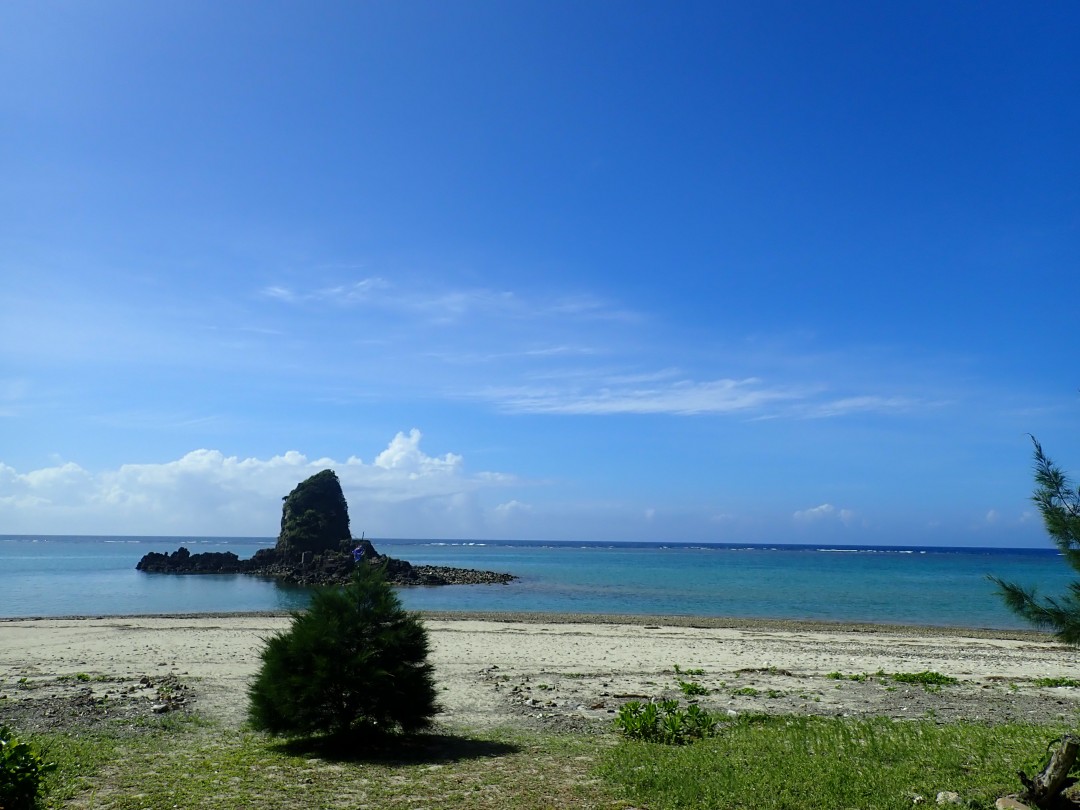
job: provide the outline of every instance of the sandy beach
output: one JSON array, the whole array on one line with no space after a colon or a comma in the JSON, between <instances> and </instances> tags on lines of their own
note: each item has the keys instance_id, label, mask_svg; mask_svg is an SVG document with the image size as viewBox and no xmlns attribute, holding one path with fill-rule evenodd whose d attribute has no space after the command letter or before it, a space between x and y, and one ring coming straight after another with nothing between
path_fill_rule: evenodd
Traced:
<instances>
[{"instance_id":1,"label":"sandy beach","mask_svg":"<svg viewBox=\"0 0 1080 810\"><path fill-rule=\"evenodd\" d=\"M516 615L426 616L442 707L439 723L462 728L504 726L587 731L608 728L616 708L627 700L681 696L678 680L693 680L710 690L701 705L729 714L752 712L977 720L983 722L1068 718L1080 707L1080 689L1036 684L1036 678L1080 678L1077 652L1037 633L670 618ZM244 722L246 685L258 668L263 639L288 627L289 617L276 615L14 619L0 620L0 720L59 725L66 715L90 717L102 705L114 714L161 711L160 694L151 687L163 681L183 685L186 707L233 726ZM886 677L851 679L864 673L913 673L939 672L960 681L936 690Z\"/></svg>"}]
</instances>

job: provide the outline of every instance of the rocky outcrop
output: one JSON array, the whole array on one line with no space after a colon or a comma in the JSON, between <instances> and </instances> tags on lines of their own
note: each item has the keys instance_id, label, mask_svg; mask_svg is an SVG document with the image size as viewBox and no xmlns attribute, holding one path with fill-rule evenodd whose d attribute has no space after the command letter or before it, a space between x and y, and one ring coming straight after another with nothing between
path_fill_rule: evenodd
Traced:
<instances>
[{"instance_id":1,"label":"rocky outcrop","mask_svg":"<svg viewBox=\"0 0 1080 810\"><path fill-rule=\"evenodd\" d=\"M242 573L245 565L233 552L207 552L192 555L187 548L182 547L170 554L151 552L145 555L136 566L137 570L158 573L186 573L225 574Z\"/></svg>"},{"instance_id":2,"label":"rocky outcrop","mask_svg":"<svg viewBox=\"0 0 1080 810\"><path fill-rule=\"evenodd\" d=\"M169 554L154 552L146 554L137 565L137 570L153 573L189 574L246 574L274 578L285 583L309 586L341 585L349 581L355 564L383 564L389 583L403 586L425 586L459 584L494 584L511 582L516 578L510 574L437 566L417 566L378 553L370 541L353 539L350 534L347 505L336 474L330 470L325 470L303 481L284 499L280 533L275 547L258 550L250 559L240 560L233 552L209 552L192 554L184 546ZM354 556L355 549L363 553Z\"/></svg>"},{"instance_id":3,"label":"rocky outcrop","mask_svg":"<svg viewBox=\"0 0 1080 810\"><path fill-rule=\"evenodd\" d=\"M414 566L407 562L386 557L394 563L403 564L405 570L390 571L388 566L387 578L392 584L407 586L411 585L426 586L433 586L459 584L507 584L517 578L510 574L452 567L423 565Z\"/></svg>"},{"instance_id":4,"label":"rocky outcrop","mask_svg":"<svg viewBox=\"0 0 1080 810\"><path fill-rule=\"evenodd\" d=\"M355 562L351 553L328 551L318 555L307 553L298 556L283 555L275 548L259 549L251 559L241 560L233 552L209 552L192 554L185 546L169 554L154 552L147 553L137 565L137 570L152 573L185 574L245 574L273 578L285 583L307 586L341 585L349 582L355 564L384 565L387 579L391 584L401 586L432 586L462 584L507 584L516 578L509 574L452 567L422 565L417 567L406 561L379 554L367 539L353 542L366 548L359 564Z\"/></svg>"},{"instance_id":5,"label":"rocky outcrop","mask_svg":"<svg viewBox=\"0 0 1080 810\"><path fill-rule=\"evenodd\" d=\"M351 541L347 503L336 474L328 469L310 477L296 486L283 500L281 528L275 549L284 558L289 558L309 552L316 555L329 551L346 552Z\"/></svg>"}]
</instances>

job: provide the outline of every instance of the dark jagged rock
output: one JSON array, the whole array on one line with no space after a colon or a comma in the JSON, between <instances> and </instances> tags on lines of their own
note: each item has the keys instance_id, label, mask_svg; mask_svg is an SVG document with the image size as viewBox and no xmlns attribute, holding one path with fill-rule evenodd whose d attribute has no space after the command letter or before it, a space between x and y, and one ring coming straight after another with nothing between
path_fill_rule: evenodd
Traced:
<instances>
[{"instance_id":1,"label":"dark jagged rock","mask_svg":"<svg viewBox=\"0 0 1080 810\"><path fill-rule=\"evenodd\" d=\"M147 553L137 565L137 570L150 572L167 573L242 573L245 564L233 552L209 552L191 555L187 548L181 547L176 551L169 554L154 552Z\"/></svg>"},{"instance_id":2,"label":"dark jagged rock","mask_svg":"<svg viewBox=\"0 0 1080 810\"><path fill-rule=\"evenodd\" d=\"M136 566L138 570L151 573L188 574L245 574L273 578L285 583L306 586L343 585L349 581L355 563L351 553L328 551L321 554L283 555L275 548L260 549L248 560L240 560L233 552L211 552L191 554L185 547L169 554L151 552L145 555ZM356 544L366 549L360 564L384 564L387 579L391 584L401 586L433 586L457 584L505 584L517 579L512 574L430 565L414 566L407 561L379 554L368 540L357 540Z\"/></svg>"},{"instance_id":3,"label":"dark jagged rock","mask_svg":"<svg viewBox=\"0 0 1080 810\"><path fill-rule=\"evenodd\" d=\"M384 564L387 580L395 586L431 586L457 584L506 584L517 578L509 574L439 566L413 566L408 562L379 554L369 540L350 538L347 504L336 475L332 470L324 470L301 483L284 499L280 534L275 547L259 549L250 559L240 560L233 552L211 552L192 554L184 546L170 554L151 552L145 555L136 566L138 570L153 573L191 574L246 574L273 578L285 583L307 586L343 585L349 581L355 564L354 549L361 549L360 564Z\"/></svg>"},{"instance_id":4,"label":"dark jagged rock","mask_svg":"<svg viewBox=\"0 0 1080 810\"><path fill-rule=\"evenodd\" d=\"M287 558L305 553L320 554L327 551L345 551L351 540L347 503L336 474L327 468L297 485L291 493L284 498L280 532L275 549Z\"/></svg>"}]
</instances>

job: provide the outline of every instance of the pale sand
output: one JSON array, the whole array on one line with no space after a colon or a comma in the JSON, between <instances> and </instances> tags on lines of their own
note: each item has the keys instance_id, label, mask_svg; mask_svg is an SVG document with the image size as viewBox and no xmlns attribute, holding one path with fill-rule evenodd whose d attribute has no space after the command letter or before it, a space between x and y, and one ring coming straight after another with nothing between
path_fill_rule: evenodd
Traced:
<instances>
[{"instance_id":1,"label":"pale sand","mask_svg":"<svg viewBox=\"0 0 1080 810\"><path fill-rule=\"evenodd\" d=\"M983 721L1018 719L1042 720L1074 716L1080 702L1079 689L1035 687L1031 679L1053 677L1080 678L1077 652L1039 634L764 622L731 622L670 618L605 620L579 617L513 616L498 620L433 615L426 618L445 725L476 728L512 723L570 729L607 724L618 705L630 699L680 696L674 666L705 671L691 678L712 690L703 704L726 713L753 711L979 719ZM288 627L288 616L233 615L225 616L0 619L0 717L16 701L42 695L43 689L21 689L16 685L21 677L34 686L49 687L60 677L80 673L117 679L176 675L192 684L197 710L235 726L243 721L246 685L258 668L263 639ZM934 671L960 678L962 684L932 693L913 685L829 679L828 673L875 673ZM92 681L80 687L108 689Z\"/></svg>"}]
</instances>

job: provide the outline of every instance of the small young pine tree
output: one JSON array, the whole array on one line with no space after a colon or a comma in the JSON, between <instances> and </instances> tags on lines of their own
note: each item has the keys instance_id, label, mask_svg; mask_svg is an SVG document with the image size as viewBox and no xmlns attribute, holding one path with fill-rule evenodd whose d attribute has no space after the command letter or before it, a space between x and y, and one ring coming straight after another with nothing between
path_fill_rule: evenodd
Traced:
<instances>
[{"instance_id":1,"label":"small young pine tree","mask_svg":"<svg viewBox=\"0 0 1080 810\"><path fill-rule=\"evenodd\" d=\"M342 589L319 589L305 612L294 613L291 628L268 639L262 654L262 665L249 691L249 720L253 727L280 736L300 737L324 735L347 736L375 733L412 733L429 727L437 706L432 666L426 661L429 649L426 631L418 617L405 611L378 564L364 562L355 567L352 581Z\"/></svg>"},{"instance_id":2,"label":"small young pine tree","mask_svg":"<svg viewBox=\"0 0 1080 810\"><path fill-rule=\"evenodd\" d=\"M1080 490L1075 490L1065 473L1045 455L1039 442L1032 437L1034 448L1036 488L1032 499L1039 509L1048 532L1067 563L1075 570L1080 571ZM1080 646L1080 581L1072 581L1068 587L1068 593L1060 597L1039 597L1034 587L1025 587L990 577L999 586L999 593L1010 610L1035 626L1051 630L1063 643Z\"/></svg>"}]
</instances>

